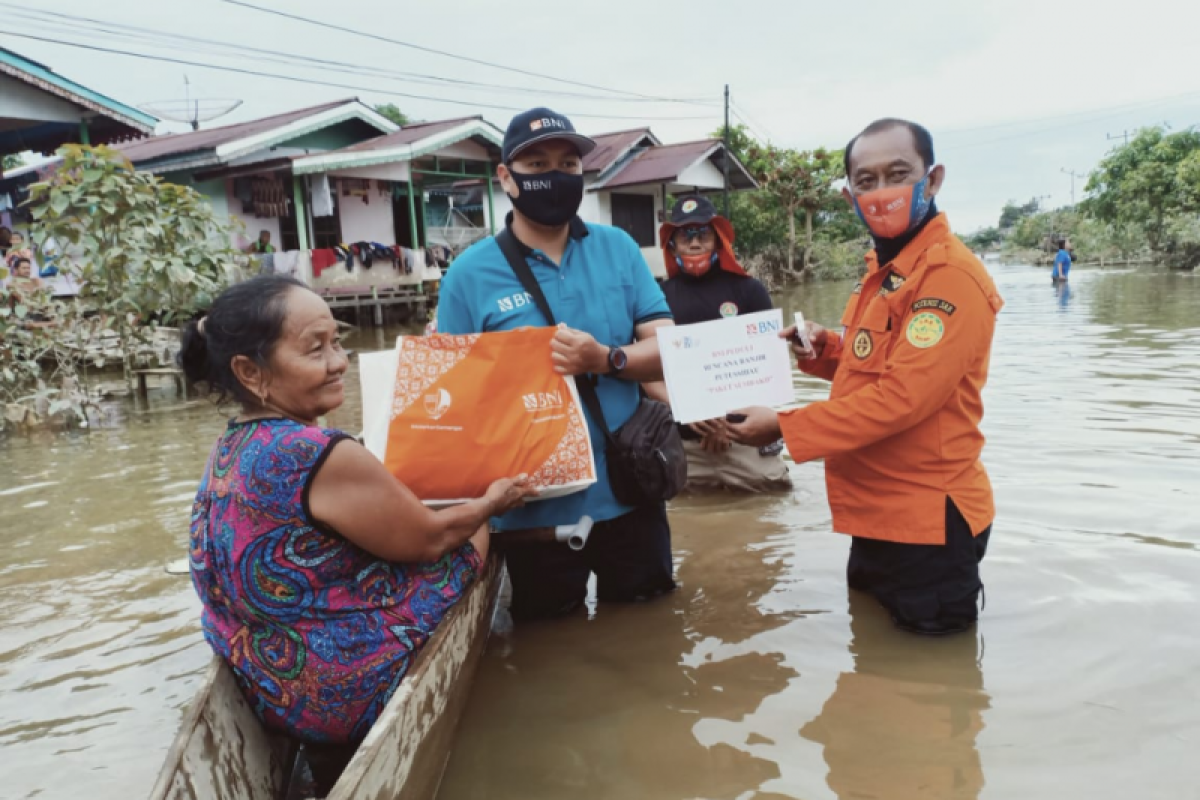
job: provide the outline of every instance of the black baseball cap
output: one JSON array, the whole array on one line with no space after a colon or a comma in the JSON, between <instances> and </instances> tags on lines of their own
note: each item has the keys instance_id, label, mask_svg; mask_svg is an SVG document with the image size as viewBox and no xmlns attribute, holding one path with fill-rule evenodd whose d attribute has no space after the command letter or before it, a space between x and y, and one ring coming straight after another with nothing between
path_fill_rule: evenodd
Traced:
<instances>
[{"instance_id":1,"label":"black baseball cap","mask_svg":"<svg viewBox=\"0 0 1200 800\"><path fill-rule=\"evenodd\" d=\"M581 157L586 156L595 149L596 144L592 139L577 132L569 119L563 115L544 107L537 107L524 112L516 116L511 120L505 135L502 148L502 159L505 164L510 163L520 151L535 143L553 139L564 139L573 143L578 149Z\"/></svg>"},{"instance_id":2,"label":"black baseball cap","mask_svg":"<svg viewBox=\"0 0 1200 800\"><path fill-rule=\"evenodd\" d=\"M672 210L670 221L673 226L694 225L702 225L710 222L719 214L710 200L700 194L689 194L678 198Z\"/></svg>"}]
</instances>

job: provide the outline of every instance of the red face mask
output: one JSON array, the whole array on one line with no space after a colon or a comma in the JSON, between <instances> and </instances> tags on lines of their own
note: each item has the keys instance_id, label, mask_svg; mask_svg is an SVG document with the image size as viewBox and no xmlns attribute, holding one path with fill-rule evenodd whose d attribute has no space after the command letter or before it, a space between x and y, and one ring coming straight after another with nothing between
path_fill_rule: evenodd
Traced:
<instances>
[{"instance_id":1,"label":"red face mask","mask_svg":"<svg viewBox=\"0 0 1200 800\"><path fill-rule=\"evenodd\" d=\"M855 210L875 237L881 239L893 239L903 235L920 223L928 212L931 200L924 196L929 174L915 184L887 187L864 193L853 197Z\"/></svg>"},{"instance_id":2,"label":"red face mask","mask_svg":"<svg viewBox=\"0 0 1200 800\"><path fill-rule=\"evenodd\" d=\"M714 262L717 257L715 252L710 252L691 255L684 255L678 256L680 269L685 273L694 277L700 277L709 272Z\"/></svg>"}]
</instances>

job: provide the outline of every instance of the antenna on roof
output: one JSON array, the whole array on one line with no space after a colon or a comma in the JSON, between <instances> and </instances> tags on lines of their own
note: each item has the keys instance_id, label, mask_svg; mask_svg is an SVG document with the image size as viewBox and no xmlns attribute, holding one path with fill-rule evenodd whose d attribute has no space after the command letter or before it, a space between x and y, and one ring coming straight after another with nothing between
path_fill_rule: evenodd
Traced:
<instances>
[{"instance_id":1,"label":"antenna on roof","mask_svg":"<svg viewBox=\"0 0 1200 800\"><path fill-rule=\"evenodd\" d=\"M140 109L162 119L190 124L194 132L199 129L200 123L213 120L226 115L242 105L243 101L235 99L201 98L191 98L190 93L190 80L186 74L184 78L185 90L183 99L157 101L140 105Z\"/></svg>"}]
</instances>

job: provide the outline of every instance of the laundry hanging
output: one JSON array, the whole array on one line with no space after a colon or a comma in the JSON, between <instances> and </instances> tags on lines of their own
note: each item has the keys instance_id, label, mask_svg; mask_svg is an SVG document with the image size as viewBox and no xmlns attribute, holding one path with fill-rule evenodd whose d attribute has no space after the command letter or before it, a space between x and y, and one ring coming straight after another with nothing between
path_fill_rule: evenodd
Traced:
<instances>
[{"instance_id":1,"label":"laundry hanging","mask_svg":"<svg viewBox=\"0 0 1200 800\"><path fill-rule=\"evenodd\" d=\"M334 214L333 196L328 175L323 174L310 178L312 197L312 212L314 217L328 217Z\"/></svg>"}]
</instances>

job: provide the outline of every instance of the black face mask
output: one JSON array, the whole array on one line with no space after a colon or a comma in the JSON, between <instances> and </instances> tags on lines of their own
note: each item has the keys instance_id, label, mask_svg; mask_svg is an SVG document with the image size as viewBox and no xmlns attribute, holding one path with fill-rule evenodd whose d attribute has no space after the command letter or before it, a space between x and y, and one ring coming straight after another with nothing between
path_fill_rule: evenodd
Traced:
<instances>
[{"instance_id":1,"label":"black face mask","mask_svg":"<svg viewBox=\"0 0 1200 800\"><path fill-rule=\"evenodd\" d=\"M510 173L520 192L519 196L511 199L516 210L535 223L549 227L559 227L568 223L575 217L582 202L584 189L583 176L557 170L535 174L520 173L510 168Z\"/></svg>"}]
</instances>

